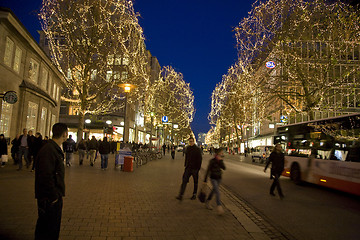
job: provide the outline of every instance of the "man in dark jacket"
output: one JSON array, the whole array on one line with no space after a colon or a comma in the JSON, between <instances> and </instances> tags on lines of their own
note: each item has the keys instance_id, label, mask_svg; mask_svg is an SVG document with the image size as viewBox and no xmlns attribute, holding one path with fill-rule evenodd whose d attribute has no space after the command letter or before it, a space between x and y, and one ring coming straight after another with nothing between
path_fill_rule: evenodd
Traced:
<instances>
[{"instance_id":1,"label":"man in dark jacket","mask_svg":"<svg viewBox=\"0 0 360 240\"><path fill-rule=\"evenodd\" d=\"M76 143L75 142L72 138L72 135L69 135L69 137L63 144L63 149L65 153L66 157L66 166L68 166L68 167L72 165L72 161L74 152L76 147Z\"/></svg>"},{"instance_id":2,"label":"man in dark jacket","mask_svg":"<svg viewBox=\"0 0 360 240\"><path fill-rule=\"evenodd\" d=\"M272 165L271 170L271 179L273 179L273 182L270 189L270 195L275 196L274 191L276 186L279 195L282 200L284 196L281 189L279 181L279 178L282 173L284 169L284 155L282 152L282 148L280 144L276 144L274 149L272 153L270 155L266 164L264 171L265 172L271 161Z\"/></svg>"},{"instance_id":3,"label":"man in dark jacket","mask_svg":"<svg viewBox=\"0 0 360 240\"><path fill-rule=\"evenodd\" d=\"M198 174L201 167L202 161L202 156L200 148L195 145L194 137L190 137L189 140L189 145L186 149L185 158L185 170L183 176L182 183L179 195L176 198L181 201L186 188L186 186L189 181L190 176L192 176L194 181L194 186L193 195L190 200L195 200L196 198L197 191L198 185Z\"/></svg>"},{"instance_id":4,"label":"man in dark jacket","mask_svg":"<svg viewBox=\"0 0 360 240\"><path fill-rule=\"evenodd\" d=\"M35 198L37 199L38 209L38 218L35 233L35 240L43 239L49 240L58 239L60 230L63 201L61 197L65 196L65 186L64 177L65 173L64 164L64 154L61 148L62 143L67 140L68 131L67 126L61 123L57 123L52 126L53 138L48 143L41 148L36 159L35 174Z\"/></svg>"},{"instance_id":5,"label":"man in dark jacket","mask_svg":"<svg viewBox=\"0 0 360 240\"><path fill-rule=\"evenodd\" d=\"M19 168L16 170L21 170L22 168L22 156L24 156L27 168L30 166L30 162L28 158L29 152L29 148L31 144L31 141L29 137L28 138L27 130L25 127L23 130L23 135L20 136L18 140L19 150L18 156L18 160Z\"/></svg>"},{"instance_id":6,"label":"man in dark jacket","mask_svg":"<svg viewBox=\"0 0 360 240\"><path fill-rule=\"evenodd\" d=\"M95 137L96 136L92 136L92 139L87 143L90 159L90 165L93 166L94 166L94 165L96 158L96 153L98 149L98 143Z\"/></svg>"},{"instance_id":7,"label":"man in dark jacket","mask_svg":"<svg viewBox=\"0 0 360 240\"><path fill-rule=\"evenodd\" d=\"M111 148L110 144L107 140L107 137L104 137L102 142L99 145L99 152L101 156L101 168L102 170L106 170L108 165L108 156L111 150Z\"/></svg>"}]
</instances>

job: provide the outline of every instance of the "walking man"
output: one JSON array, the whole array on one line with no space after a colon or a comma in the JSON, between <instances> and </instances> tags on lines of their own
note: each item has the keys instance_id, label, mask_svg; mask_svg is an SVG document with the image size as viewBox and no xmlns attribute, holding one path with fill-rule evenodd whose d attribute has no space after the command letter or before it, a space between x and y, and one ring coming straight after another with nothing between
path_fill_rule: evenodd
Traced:
<instances>
[{"instance_id":1,"label":"walking man","mask_svg":"<svg viewBox=\"0 0 360 240\"><path fill-rule=\"evenodd\" d=\"M26 163L26 167L28 168L30 164L28 157L29 155L29 151L30 141L27 134L27 130L25 127L23 130L23 135L20 136L18 140L19 149L18 158L18 162L19 166L17 170L21 170L22 168L22 157L23 155Z\"/></svg>"},{"instance_id":2,"label":"walking man","mask_svg":"<svg viewBox=\"0 0 360 240\"><path fill-rule=\"evenodd\" d=\"M87 147L87 145L84 139L81 139L80 142L79 142L77 147L79 155L79 165L83 165L83 160L84 160Z\"/></svg>"},{"instance_id":3,"label":"walking man","mask_svg":"<svg viewBox=\"0 0 360 240\"><path fill-rule=\"evenodd\" d=\"M88 148L90 160L90 165L93 166L94 166L95 161L96 157L96 153L98 149L98 143L95 137L96 136L92 136L92 138L88 143Z\"/></svg>"},{"instance_id":4,"label":"walking man","mask_svg":"<svg viewBox=\"0 0 360 240\"><path fill-rule=\"evenodd\" d=\"M283 200L284 196L281 189L279 181L279 178L282 173L284 169L284 155L282 152L282 148L280 144L276 144L274 149L272 153L270 155L266 164L264 171L265 173L271 161L272 166L271 169L271 175L270 179L274 179L270 189L270 195L275 196L274 191L276 186L280 198Z\"/></svg>"},{"instance_id":5,"label":"walking man","mask_svg":"<svg viewBox=\"0 0 360 240\"><path fill-rule=\"evenodd\" d=\"M76 145L75 141L72 139L72 135L69 135L69 138L63 144L63 148L66 154L66 166L68 166L68 167L72 165L72 161L73 155Z\"/></svg>"},{"instance_id":6,"label":"walking man","mask_svg":"<svg viewBox=\"0 0 360 240\"><path fill-rule=\"evenodd\" d=\"M175 198L181 201L186 188L186 186L189 181L190 176L192 176L194 181L194 186L193 195L190 200L195 200L197 192L199 171L201 167L202 161L202 156L200 148L195 145L195 142L193 137L191 137L187 140L189 140L189 145L186 149L185 158L185 170L183 176L182 183L179 195Z\"/></svg>"},{"instance_id":7,"label":"walking man","mask_svg":"<svg viewBox=\"0 0 360 240\"><path fill-rule=\"evenodd\" d=\"M57 123L52 126L53 138L45 145L40 150L37 157L35 169L35 198L37 199L38 211L38 219L36 225L35 236L35 240L57 240L59 237L61 221L63 202L62 197L65 196L65 186L64 177L65 173L64 164L64 154L61 148L62 144L67 139L68 131L67 126L62 123Z\"/></svg>"},{"instance_id":8,"label":"walking man","mask_svg":"<svg viewBox=\"0 0 360 240\"><path fill-rule=\"evenodd\" d=\"M104 137L102 142L99 145L99 152L101 156L101 168L102 170L106 170L108 165L108 156L111 150L111 148L110 144L107 140L107 137Z\"/></svg>"}]
</instances>

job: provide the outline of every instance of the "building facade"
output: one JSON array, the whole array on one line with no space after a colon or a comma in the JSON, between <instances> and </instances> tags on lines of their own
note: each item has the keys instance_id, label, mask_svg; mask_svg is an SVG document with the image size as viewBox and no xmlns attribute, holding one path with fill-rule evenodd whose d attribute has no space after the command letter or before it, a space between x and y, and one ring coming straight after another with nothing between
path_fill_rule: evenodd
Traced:
<instances>
[{"instance_id":1,"label":"building facade","mask_svg":"<svg viewBox=\"0 0 360 240\"><path fill-rule=\"evenodd\" d=\"M60 96L64 83L63 77L48 57L10 9L0 8L0 86L1 94L10 91L16 92L17 102L13 104L8 103L2 99L0 102L0 133L4 134L6 138L14 138L17 134L21 134L24 127L34 132L39 132L44 136L51 136L51 126L59 120L60 102Z\"/></svg>"}]
</instances>

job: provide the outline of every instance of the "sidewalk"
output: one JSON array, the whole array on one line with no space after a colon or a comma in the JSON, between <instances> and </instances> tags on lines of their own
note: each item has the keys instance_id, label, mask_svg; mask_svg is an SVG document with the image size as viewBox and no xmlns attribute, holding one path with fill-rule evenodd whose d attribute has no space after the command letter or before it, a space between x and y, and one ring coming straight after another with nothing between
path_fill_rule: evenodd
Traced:
<instances>
[{"instance_id":1,"label":"sidewalk","mask_svg":"<svg viewBox=\"0 0 360 240\"><path fill-rule=\"evenodd\" d=\"M150 162L138 168L134 167L134 172L130 173L113 169L114 163L114 155L109 155L109 169L101 172L99 159L92 168L87 161L84 166L78 166L77 154L72 166L66 168L66 195L64 199L64 204L60 240L79 239L101 240L119 239L123 240L134 239L267 239L241 211L235 209L229 198L224 194L225 213L222 217L217 215L215 210L207 210L204 205L197 200L190 201L193 185L192 179L188 185L182 203L175 199L180 187L183 171L183 159L181 153L177 153L174 161L167 155L162 159ZM0 239L22 240L33 239L33 235L37 217L37 208L34 196L34 173L24 169L20 172L16 171L16 166L11 165L11 160L6 167L0 169L0 186L1 190L0 201ZM208 156L204 156L203 168L207 165ZM200 182L203 177L200 173Z\"/></svg>"}]
</instances>

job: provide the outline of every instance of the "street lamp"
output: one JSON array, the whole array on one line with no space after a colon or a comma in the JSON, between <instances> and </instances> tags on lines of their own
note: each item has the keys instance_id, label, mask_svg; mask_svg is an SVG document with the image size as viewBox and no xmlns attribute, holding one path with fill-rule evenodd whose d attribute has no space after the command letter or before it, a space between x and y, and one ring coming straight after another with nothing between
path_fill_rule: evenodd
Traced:
<instances>
[{"instance_id":1,"label":"street lamp","mask_svg":"<svg viewBox=\"0 0 360 240\"><path fill-rule=\"evenodd\" d=\"M130 92L132 88L136 88L136 86L132 84L127 83L123 83L118 85L119 87L124 89L125 95L125 99L124 116L124 120L123 129L124 127L123 136L123 140L125 143L126 139L125 139L128 134L129 136L128 131L126 131L127 124L126 116L127 118L126 110L127 112L127 94L130 93Z\"/></svg>"}]
</instances>

